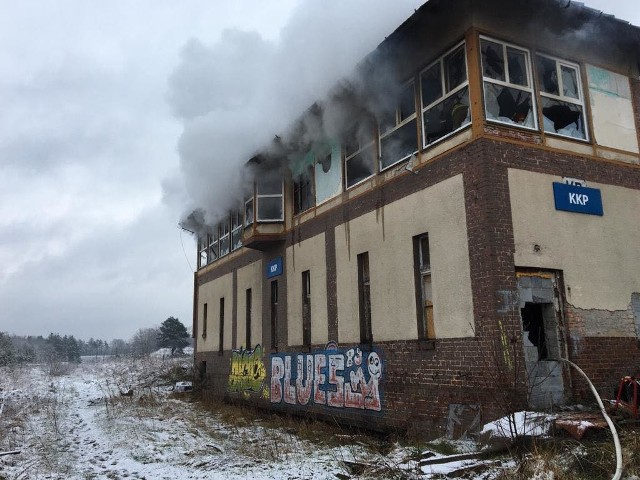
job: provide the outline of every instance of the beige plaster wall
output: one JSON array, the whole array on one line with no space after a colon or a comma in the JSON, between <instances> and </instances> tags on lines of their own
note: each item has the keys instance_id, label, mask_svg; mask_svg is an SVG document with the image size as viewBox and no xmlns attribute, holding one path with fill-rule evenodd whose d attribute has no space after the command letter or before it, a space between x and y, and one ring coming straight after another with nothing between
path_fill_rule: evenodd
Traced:
<instances>
[{"instance_id":1,"label":"beige plaster wall","mask_svg":"<svg viewBox=\"0 0 640 480\"><path fill-rule=\"evenodd\" d=\"M303 341L302 312L302 272L309 269L310 275L311 297L311 340L312 344L327 343L328 339L328 330L326 276L325 233L321 233L300 243L296 243L286 250L287 298L288 341L289 345L302 345Z\"/></svg>"},{"instance_id":2,"label":"beige plaster wall","mask_svg":"<svg viewBox=\"0 0 640 480\"><path fill-rule=\"evenodd\" d=\"M359 324L357 254L369 251L371 286L372 328L374 341L417 339L417 319L414 276L413 237L428 232L430 240L435 326L436 336L442 338L464 337L473 336L473 314L462 174L458 175L339 226L335 228L336 248L339 343L359 342Z\"/></svg>"},{"instance_id":3,"label":"beige plaster wall","mask_svg":"<svg viewBox=\"0 0 640 480\"><path fill-rule=\"evenodd\" d=\"M515 265L523 267L536 267L548 269L559 269L563 271L567 300L574 306L581 309L628 310L631 300L631 292L640 292L640 191L591 182L587 186L601 190L604 213L603 217L555 210L552 182L561 182L561 177L509 169L510 201L512 206L515 247ZM540 247L538 252L533 249L536 244Z\"/></svg>"},{"instance_id":4,"label":"beige plaster wall","mask_svg":"<svg viewBox=\"0 0 640 480\"><path fill-rule=\"evenodd\" d=\"M227 350L232 348L232 318L233 296L233 275L230 273L205 284L199 287L198 300L198 312L199 316L198 323L198 352L213 351L219 351L220 308L220 298L224 296L224 333L223 348ZM208 326L205 338L202 338L203 312L205 303L208 303Z\"/></svg>"},{"instance_id":5,"label":"beige plaster wall","mask_svg":"<svg viewBox=\"0 0 640 480\"><path fill-rule=\"evenodd\" d=\"M251 348L255 348L256 345L262 343L262 288L263 266L262 259L237 270L237 335L235 343L236 347L242 347L246 348L246 290L251 288L252 292L251 327Z\"/></svg>"}]
</instances>

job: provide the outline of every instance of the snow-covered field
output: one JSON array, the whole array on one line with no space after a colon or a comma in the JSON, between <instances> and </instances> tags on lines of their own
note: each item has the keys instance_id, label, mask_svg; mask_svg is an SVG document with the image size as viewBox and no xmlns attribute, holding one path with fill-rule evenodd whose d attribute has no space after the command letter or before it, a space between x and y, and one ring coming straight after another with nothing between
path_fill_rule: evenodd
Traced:
<instances>
[{"instance_id":1,"label":"snow-covered field","mask_svg":"<svg viewBox=\"0 0 640 480\"><path fill-rule=\"evenodd\" d=\"M475 459L479 445L471 441L445 442L456 454L448 456L438 452L437 442L431 442L431 450L388 443L382 447L374 438L311 424L303 433L285 422L227 407L212 410L190 400L190 394L177 394L171 391L167 373L190 368L191 359L175 360L162 354L141 360L98 358L84 358L82 364L57 366L55 375L51 375L51 366L43 365L0 369L0 480L37 479L257 479L440 478L499 478L516 465L508 458ZM494 435L503 436L500 422L484 427Z\"/></svg>"}]
</instances>

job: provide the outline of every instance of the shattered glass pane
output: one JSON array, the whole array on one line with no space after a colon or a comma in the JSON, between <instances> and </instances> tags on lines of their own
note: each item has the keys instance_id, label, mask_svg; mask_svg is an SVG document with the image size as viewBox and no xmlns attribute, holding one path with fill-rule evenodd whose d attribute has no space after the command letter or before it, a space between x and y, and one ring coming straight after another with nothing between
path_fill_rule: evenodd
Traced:
<instances>
[{"instance_id":1,"label":"shattered glass pane","mask_svg":"<svg viewBox=\"0 0 640 480\"><path fill-rule=\"evenodd\" d=\"M277 196L273 197L258 197L257 214L257 221L283 221L283 207L282 196Z\"/></svg>"},{"instance_id":2,"label":"shattered glass pane","mask_svg":"<svg viewBox=\"0 0 640 480\"><path fill-rule=\"evenodd\" d=\"M230 243L230 239L228 234L226 235L220 239L220 255L221 257L228 254L229 253Z\"/></svg>"},{"instance_id":3,"label":"shattered glass pane","mask_svg":"<svg viewBox=\"0 0 640 480\"><path fill-rule=\"evenodd\" d=\"M583 117L582 107L571 103L551 99L543 97L542 104L544 131L579 139L586 139Z\"/></svg>"},{"instance_id":4,"label":"shattered glass pane","mask_svg":"<svg viewBox=\"0 0 640 480\"><path fill-rule=\"evenodd\" d=\"M470 113L468 91L468 87L466 87L425 111L423 115L423 119L425 134L425 144L428 145L470 123Z\"/></svg>"},{"instance_id":5,"label":"shattered glass pane","mask_svg":"<svg viewBox=\"0 0 640 480\"><path fill-rule=\"evenodd\" d=\"M199 259L199 268L200 268L204 267L207 263L207 253L206 249L201 251L200 250Z\"/></svg>"},{"instance_id":6,"label":"shattered glass pane","mask_svg":"<svg viewBox=\"0 0 640 480\"><path fill-rule=\"evenodd\" d=\"M487 119L533 128L535 127L532 105L531 93L526 91L485 82L484 83L485 109Z\"/></svg>"},{"instance_id":7,"label":"shattered glass pane","mask_svg":"<svg viewBox=\"0 0 640 480\"><path fill-rule=\"evenodd\" d=\"M570 98L579 99L578 90L578 84L577 73L576 69L568 66L562 65L561 70L563 90L563 95Z\"/></svg>"},{"instance_id":8,"label":"shattered glass pane","mask_svg":"<svg viewBox=\"0 0 640 480\"><path fill-rule=\"evenodd\" d=\"M559 95L559 91L557 73L556 64L555 60L543 56L537 55L537 70L542 92L554 95Z\"/></svg>"},{"instance_id":9,"label":"shattered glass pane","mask_svg":"<svg viewBox=\"0 0 640 480\"><path fill-rule=\"evenodd\" d=\"M208 251L209 256L209 260L207 261L211 262L214 261L219 258L218 246L218 242L216 241L210 245Z\"/></svg>"},{"instance_id":10,"label":"shattered glass pane","mask_svg":"<svg viewBox=\"0 0 640 480\"><path fill-rule=\"evenodd\" d=\"M509 82L516 85L528 86L527 69L527 55L524 51L510 47L507 47L507 53L509 76Z\"/></svg>"},{"instance_id":11,"label":"shattered glass pane","mask_svg":"<svg viewBox=\"0 0 640 480\"><path fill-rule=\"evenodd\" d=\"M497 80L505 81L505 71L503 51L502 45L482 38L481 43L481 51L483 76Z\"/></svg>"},{"instance_id":12,"label":"shattered glass pane","mask_svg":"<svg viewBox=\"0 0 640 480\"><path fill-rule=\"evenodd\" d=\"M444 59L446 90L447 93L451 91L466 81L466 76L465 55L464 44L446 57Z\"/></svg>"},{"instance_id":13,"label":"shattered glass pane","mask_svg":"<svg viewBox=\"0 0 640 480\"><path fill-rule=\"evenodd\" d=\"M418 148L417 131L416 120L414 119L391 133L380 139L381 157L380 159L381 169L388 167L408 157L413 153L417 152Z\"/></svg>"},{"instance_id":14,"label":"shattered glass pane","mask_svg":"<svg viewBox=\"0 0 640 480\"><path fill-rule=\"evenodd\" d=\"M254 217L253 197L245 202L245 219L244 223L245 227L250 225L253 224L254 218Z\"/></svg>"},{"instance_id":15,"label":"shattered glass pane","mask_svg":"<svg viewBox=\"0 0 640 480\"><path fill-rule=\"evenodd\" d=\"M241 228L232 231L231 238L232 243L231 248L232 250L236 250L242 246L242 241Z\"/></svg>"},{"instance_id":16,"label":"shattered glass pane","mask_svg":"<svg viewBox=\"0 0 640 480\"><path fill-rule=\"evenodd\" d=\"M364 149L359 153L346 161L346 174L347 188L348 188L365 179L375 174L375 160L374 156L373 145L371 145Z\"/></svg>"},{"instance_id":17,"label":"shattered glass pane","mask_svg":"<svg viewBox=\"0 0 640 480\"><path fill-rule=\"evenodd\" d=\"M423 106L428 106L443 95L440 65L440 61L424 71L421 76L422 102Z\"/></svg>"}]
</instances>

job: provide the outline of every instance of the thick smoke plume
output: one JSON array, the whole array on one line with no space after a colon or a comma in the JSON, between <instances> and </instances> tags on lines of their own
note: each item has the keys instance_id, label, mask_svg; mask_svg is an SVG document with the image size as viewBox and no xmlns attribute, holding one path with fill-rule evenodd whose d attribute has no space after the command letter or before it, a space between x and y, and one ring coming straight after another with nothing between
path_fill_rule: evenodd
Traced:
<instances>
[{"instance_id":1,"label":"thick smoke plume","mask_svg":"<svg viewBox=\"0 0 640 480\"><path fill-rule=\"evenodd\" d=\"M180 62L169 79L169 103L174 113L185 125L179 144L182 178L179 187L173 182L172 190L182 190L181 195L165 190L165 196L188 198L182 223L196 230L216 223L229 209L237 207L252 173L243 167L257 152L270 157L286 158L325 138L342 139L346 133L358 128L355 118L363 118L385 108L385 94L397 88L395 79L379 67L375 76L368 76L362 60L389 34L419 6L420 0L385 1L381 0L323 1L301 0L277 41L268 41L256 32L226 30L215 45L206 45L197 39L190 40L182 50Z\"/></svg>"}]
</instances>

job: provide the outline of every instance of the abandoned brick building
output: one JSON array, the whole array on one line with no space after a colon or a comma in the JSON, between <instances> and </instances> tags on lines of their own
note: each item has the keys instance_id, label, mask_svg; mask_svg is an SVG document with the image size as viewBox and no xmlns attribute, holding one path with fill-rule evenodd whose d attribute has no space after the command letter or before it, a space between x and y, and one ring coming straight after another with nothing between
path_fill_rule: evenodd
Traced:
<instances>
[{"instance_id":1,"label":"abandoned brick building","mask_svg":"<svg viewBox=\"0 0 640 480\"><path fill-rule=\"evenodd\" d=\"M466 420L499 416L502 409L526 405L544 408L590 398L586 382L558 358L567 358L581 367L603 395L609 396L621 375L637 374L640 366L640 80L640 28L570 0L429 0L392 33L356 69L353 81L346 81L302 115L299 123L246 162L253 175L242 203L215 225L203 226L198 233L198 270L195 275L193 332L200 377L210 394L283 411L335 417L345 422L383 429L464 428Z\"/></svg>"}]
</instances>

